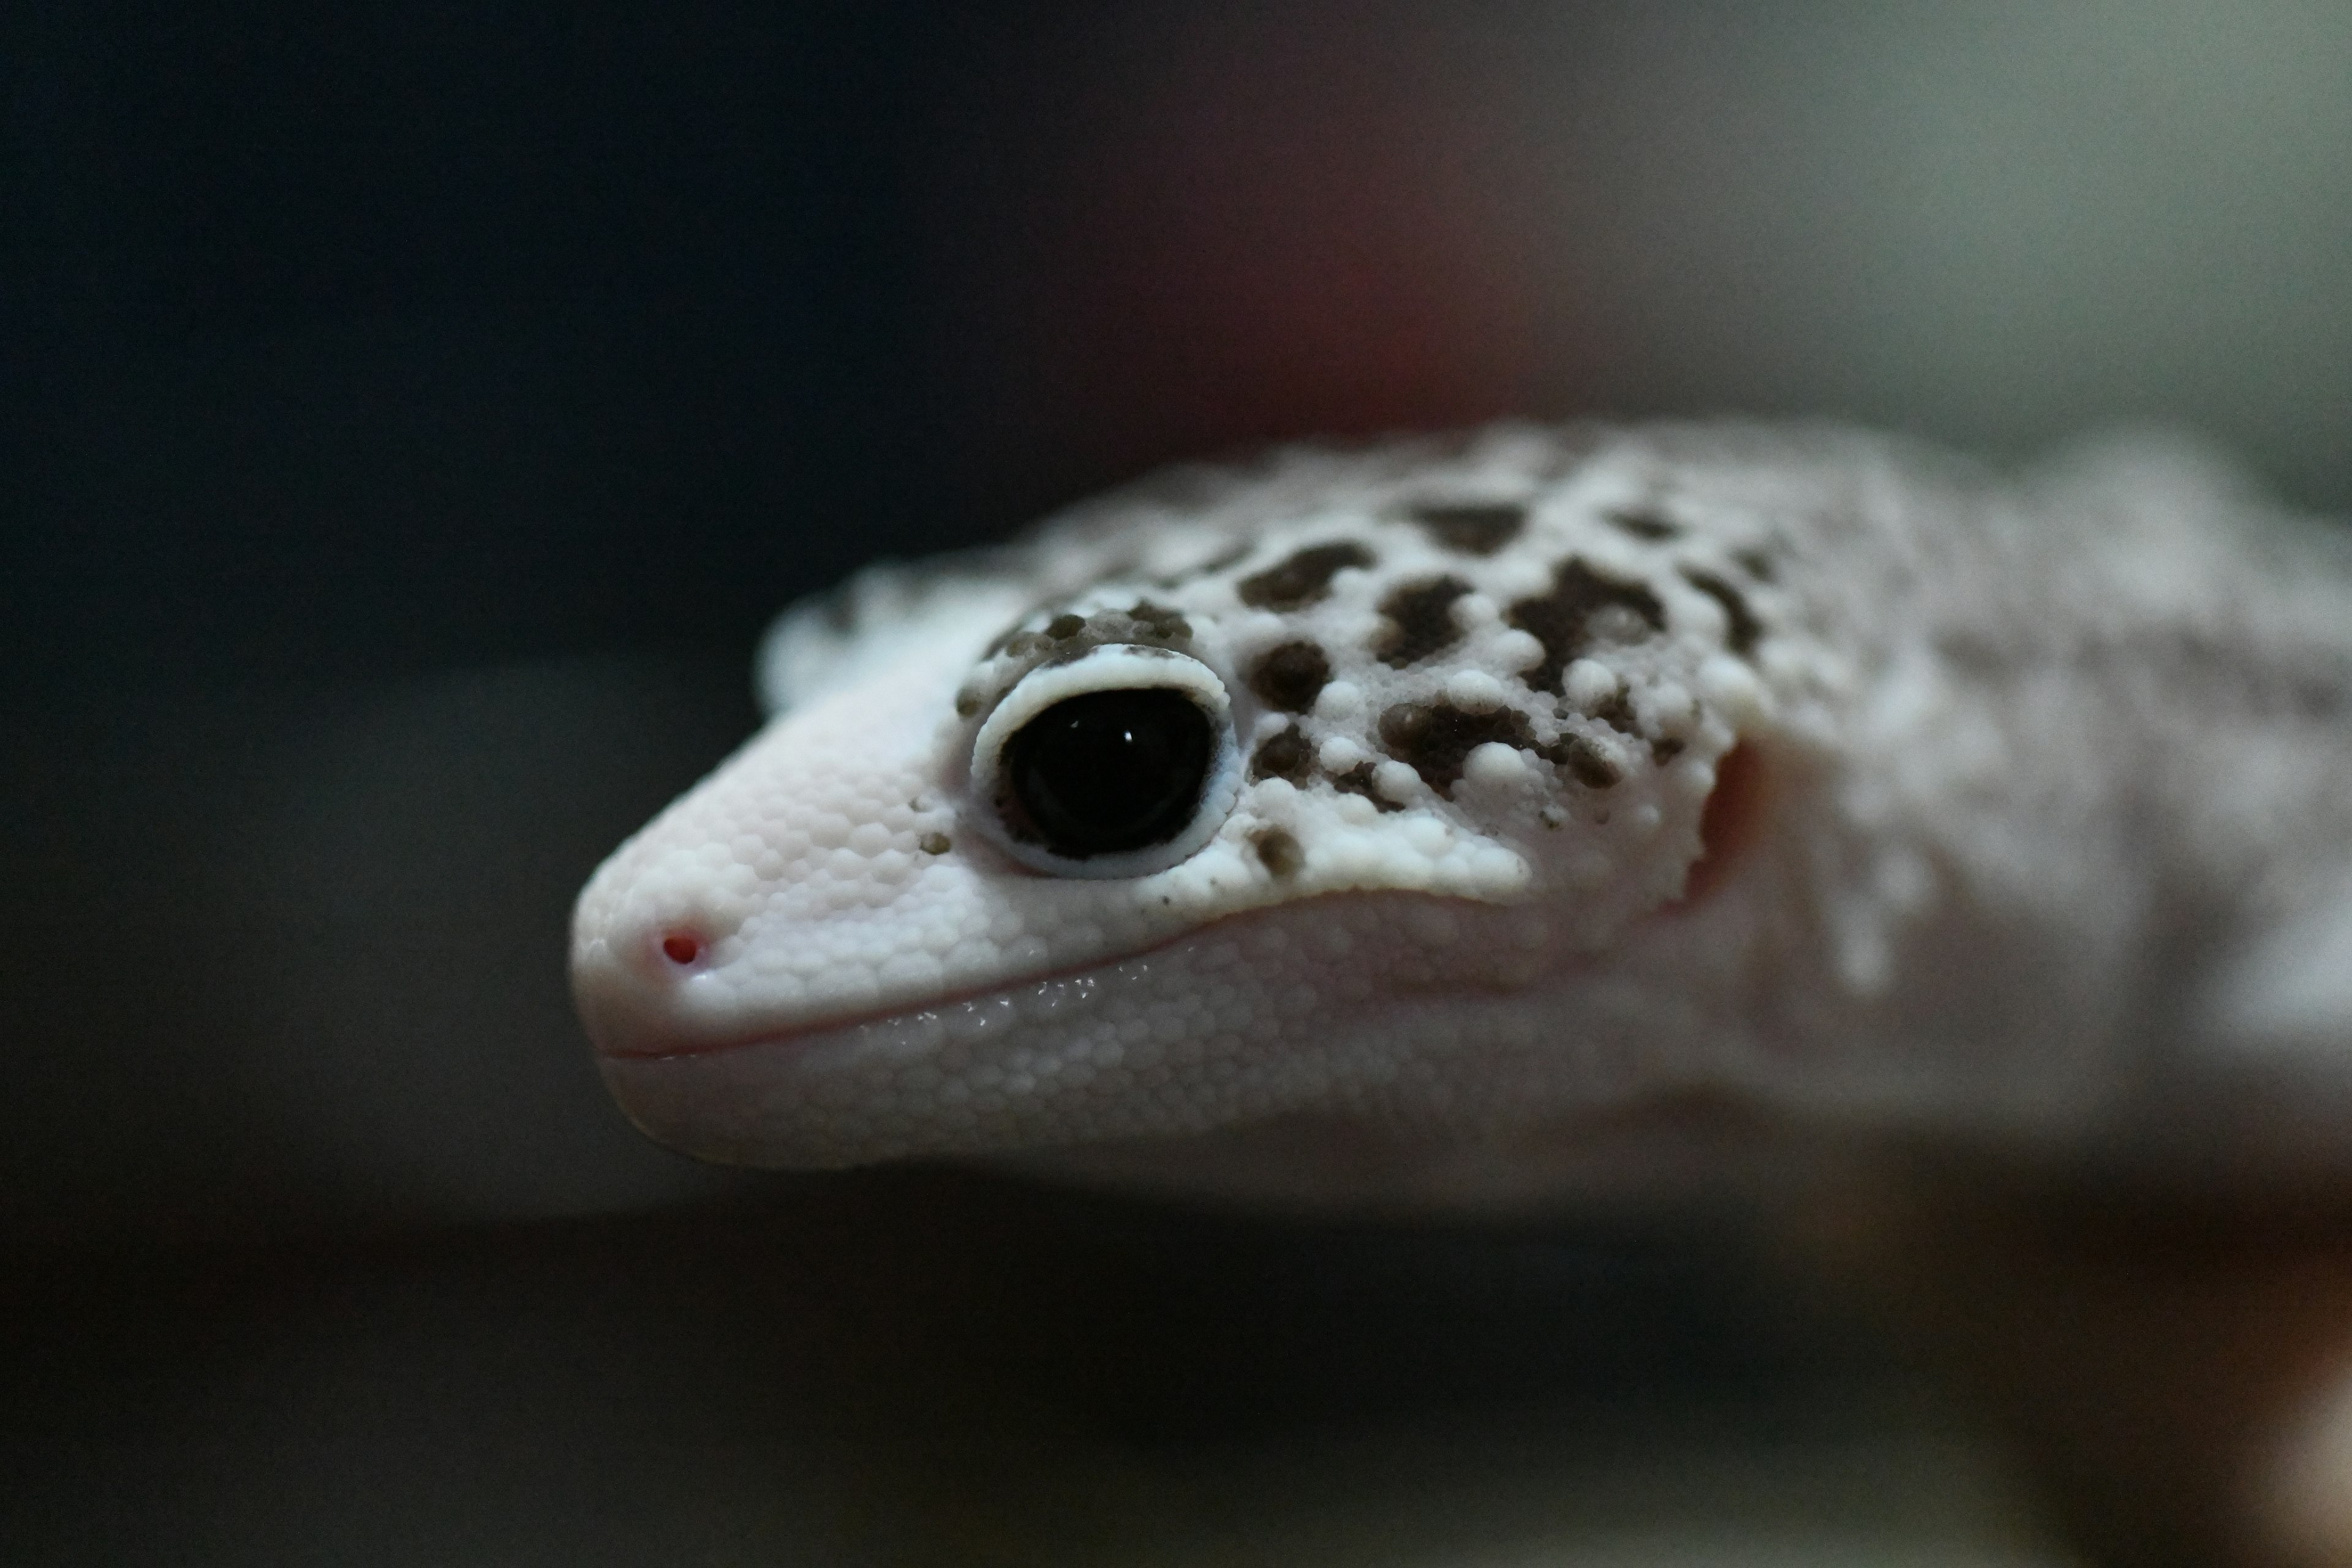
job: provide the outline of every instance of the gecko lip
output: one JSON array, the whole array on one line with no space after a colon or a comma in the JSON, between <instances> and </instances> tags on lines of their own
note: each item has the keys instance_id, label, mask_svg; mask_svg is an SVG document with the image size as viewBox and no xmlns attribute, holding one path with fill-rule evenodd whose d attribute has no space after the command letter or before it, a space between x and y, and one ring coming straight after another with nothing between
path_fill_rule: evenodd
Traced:
<instances>
[{"instance_id":1,"label":"gecko lip","mask_svg":"<svg viewBox=\"0 0 2352 1568\"><path fill-rule=\"evenodd\" d=\"M856 1011L845 1011L732 1034L699 1037L642 1004L595 986L589 963L575 964L573 983L578 1010L599 1059L614 1062L655 1062L718 1057L769 1047L817 1046L820 1037L835 1037L924 1015L966 1008L1014 994L1107 974L1209 936L1247 928L1283 912L1278 906L1238 911L1169 935L1147 945L1033 973Z\"/></svg>"},{"instance_id":2,"label":"gecko lip","mask_svg":"<svg viewBox=\"0 0 2352 1568\"><path fill-rule=\"evenodd\" d=\"M1315 1086L1360 1072L1374 1098L1394 1091L1383 1069L1359 1066L1365 1038L1455 1038L1465 1006L1523 1016L1530 993L1582 983L1591 957L1529 908L1415 892L1341 895L1346 907L1299 921L1297 904L1258 909L1198 925L1162 942L973 991L912 999L898 1006L693 1037L689 1024L628 1010L625 992L583 997L620 1005L592 1022L601 1074L626 1116L656 1142L704 1160L784 1168L833 1167L899 1152L959 1152L1195 1130L1306 1102Z\"/></svg>"},{"instance_id":3,"label":"gecko lip","mask_svg":"<svg viewBox=\"0 0 2352 1568\"><path fill-rule=\"evenodd\" d=\"M610 1061L652 1062L713 1057L768 1047L817 1045L817 1037L839 1035L924 1014L968 1006L1021 990L1074 981L1163 951L1228 921L1218 921L1111 959L1091 961L862 1011L824 1015L779 1026L706 1039L672 1036L660 1044L642 1045L630 1040L607 1044L609 1015L583 994L581 1010L598 1057Z\"/></svg>"},{"instance_id":4,"label":"gecko lip","mask_svg":"<svg viewBox=\"0 0 2352 1568\"><path fill-rule=\"evenodd\" d=\"M1175 957L1205 942L1247 935L1259 926L1288 926L1297 921L1299 905L1239 910L1136 948L1010 978L864 1009L816 1016L732 1033L699 1037L629 995L596 986L585 963L575 971L574 984L579 1011L599 1060L615 1065L685 1062L785 1048L797 1055L856 1037L932 1018L952 1031L992 1004L1076 1010L1087 1007L1121 978L1142 979L1158 962ZM1475 910L1500 910L1508 907L1441 895L1397 891L1376 897ZM1361 892L1323 895L1334 900L1362 900Z\"/></svg>"}]
</instances>

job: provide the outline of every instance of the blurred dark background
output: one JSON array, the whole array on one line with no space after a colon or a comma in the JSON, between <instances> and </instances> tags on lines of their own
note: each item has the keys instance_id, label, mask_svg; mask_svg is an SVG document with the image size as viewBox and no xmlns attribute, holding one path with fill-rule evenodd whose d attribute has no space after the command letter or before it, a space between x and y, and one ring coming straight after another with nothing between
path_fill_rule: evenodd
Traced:
<instances>
[{"instance_id":1,"label":"blurred dark background","mask_svg":"<svg viewBox=\"0 0 2352 1568\"><path fill-rule=\"evenodd\" d=\"M605 849L751 730L748 648L773 610L868 559L975 542L1151 462L1291 436L1592 413L1832 414L2010 455L2115 422L2179 424L2216 438L2298 505L2352 510L2352 17L2334 0L2074 5L1203 4L164 6L94 3L0 8L0 1207L14 1378L0 1407L0 1556L119 1562L177 1542L191 1561L1025 1561L1126 1520L1119 1561L1227 1562L1200 1542L1325 1541L1293 1517L1359 1494L1310 1478L1231 1519L1212 1509L1278 1405L1294 1431L1456 1433L1461 1423L1734 1398L1769 1428L1850 1374L1754 1286L1738 1246L1568 1229L1307 1228L1072 1196L951 1171L798 1180L704 1173L642 1145L606 1106L570 1017L561 970L569 897ZM1841 1462L1814 1476L1823 1511L1906 1492ZM1404 1440L1400 1486L1468 1507ZM1927 1475L1944 1451L1864 1438Z\"/></svg>"}]
</instances>

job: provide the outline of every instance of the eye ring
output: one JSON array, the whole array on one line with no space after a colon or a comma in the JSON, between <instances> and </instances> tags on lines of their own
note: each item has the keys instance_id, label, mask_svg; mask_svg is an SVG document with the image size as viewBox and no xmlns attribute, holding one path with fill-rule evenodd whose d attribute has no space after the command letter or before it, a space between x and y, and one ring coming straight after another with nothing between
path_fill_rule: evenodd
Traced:
<instances>
[{"instance_id":1,"label":"eye ring","mask_svg":"<svg viewBox=\"0 0 2352 1568\"><path fill-rule=\"evenodd\" d=\"M1185 860L1212 839L1238 800L1241 770L1225 685L1206 664L1150 645L1106 644L1068 661L1034 668L1001 699L975 734L971 764L971 805L991 838L1023 865L1057 876L1105 879L1144 876Z\"/></svg>"}]
</instances>

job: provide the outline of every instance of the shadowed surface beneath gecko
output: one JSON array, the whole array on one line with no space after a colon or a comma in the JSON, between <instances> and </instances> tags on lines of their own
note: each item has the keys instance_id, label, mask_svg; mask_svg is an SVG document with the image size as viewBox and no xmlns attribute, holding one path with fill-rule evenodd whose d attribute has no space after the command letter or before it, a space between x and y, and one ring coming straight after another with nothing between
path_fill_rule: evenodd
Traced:
<instances>
[{"instance_id":1,"label":"shadowed surface beneath gecko","mask_svg":"<svg viewBox=\"0 0 2352 1568\"><path fill-rule=\"evenodd\" d=\"M774 1184L764 1200L712 1212L401 1236L135 1267L121 1279L18 1276L0 1299L16 1357L0 1454L12 1479L0 1550L10 1561L98 1564L184 1552L210 1562L945 1563L2045 1563L1985 1458L1871 1338L1759 1288L1754 1258L1720 1232L1286 1225L1107 1201L971 1175L908 1172Z\"/></svg>"}]
</instances>

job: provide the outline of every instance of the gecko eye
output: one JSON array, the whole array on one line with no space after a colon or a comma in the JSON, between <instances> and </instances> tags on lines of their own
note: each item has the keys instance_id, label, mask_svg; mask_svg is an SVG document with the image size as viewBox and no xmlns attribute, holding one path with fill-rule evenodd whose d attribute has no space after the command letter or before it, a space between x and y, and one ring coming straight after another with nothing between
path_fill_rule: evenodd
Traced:
<instances>
[{"instance_id":1,"label":"gecko eye","mask_svg":"<svg viewBox=\"0 0 2352 1568\"><path fill-rule=\"evenodd\" d=\"M1066 876L1102 878L1142 876L1182 860L1210 840L1231 810L1239 787L1239 769L1223 684L1200 661L1156 647L1108 644L1066 664L1033 670L999 702L974 739L973 789L1002 845L1025 865Z\"/></svg>"},{"instance_id":2,"label":"gecko eye","mask_svg":"<svg viewBox=\"0 0 2352 1568\"><path fill-rule=\"evenodd\" d=\"M1096 691L1060 701L1026 723L1010 741L1003 754L1006 785L1050 849L1073 859L1139 849L1173 839L1192 818L1207 782L1213 742L1208 716L1184 694L1164 688Z\"/></svg>"}]
</instances>

